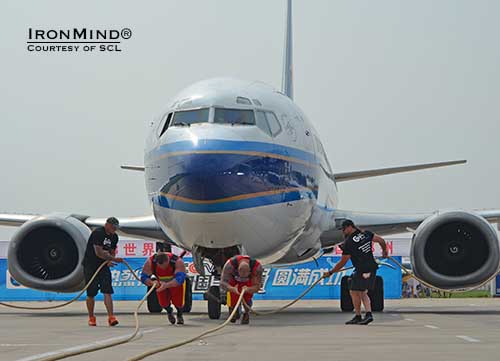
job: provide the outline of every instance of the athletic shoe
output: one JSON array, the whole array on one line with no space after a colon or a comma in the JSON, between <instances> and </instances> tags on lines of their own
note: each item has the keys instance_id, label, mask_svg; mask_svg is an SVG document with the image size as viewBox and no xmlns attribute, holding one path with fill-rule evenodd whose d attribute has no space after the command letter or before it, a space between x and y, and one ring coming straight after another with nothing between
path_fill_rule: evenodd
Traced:
<instances>
[{"instance_id":1,"label":"athletic shoe","mask_svg":"<svg viewBox=\"0 0 500 361\"><path fill-rule=\"evenodd\" d=\"M176 322L176 320L173 314L173 312L171 312L167 313L167 315L168 319L171 324L175 324Z\"/></svg>"},{"instance_id":2,"label":"athletic shoe","mask_svg":"<svg viewBox=\"0 0 500 361\"><path fill-rule=\"evenodd\" d=\"M363 325L367 325L373 321L374 320L372 315L371 313L367 313L363 319L363 320L358 323L358 324Z\"/></svg>"},{"instance_id":3,"label":"athletic shoe","mask_svg":"<svg viewBox=\"0 0 500 361\"><path fill-rule=\"evenodd\" d=\"M184 323L183 315L181 314L177 314L177 324L179 325L183 325Z\"/></svg>"},{"instance_id":4,"label":"athletic shoe","mask_svg":"<svg viewBox=\"0 0 500 361\"><path fill-rule=\"evenodd\" d=\"M249 324L250 318L250 314L247 312L246 311L243 315L242 319L241 324Z\"/></svg>"},{"instance_id":5,"label":"athletic shoe","mask_svg":"<svg viewBox=\"0 0 500 361\"><path fill-rule=\"evenodd\" d=\"M235 323L240 317L239 311L236 311L236 312L233 317L232 317L230 321L231 323ZM229 313L230 315L233 311L233 308L229 308Z\"/></svg>"},{"instance_id":6,"label":"athletic shoe","mask_svg":"<svg viewBox=\"0 0 500 361\"><path fill-rule=\"evenodd\" d=\"M359 324L362 320L362 319L361 315L357 315L350 320L344 323L347 325L355 324Z\"/></svg>"},{"instance_id":7,"label":"athletic shoe","mask_svg":"<svg viewBox=\"0 0 500 361\"><path fill-rule=\"evenodd\" d=\"M108 319L108 325L111 326L115 326L119 324L119 323L115 316L109 316Z\"/></svg>"},{"instance_id":8,"label":"athletic shoe","mask_svg":"<svg viewBox=\"0 0 500 361\"><path fill-rule=\"evenodd\" d=\"M90 316L88 321L88 325L91 326L97 326L96 321L96 317L94 316Z\"/></svg>"}]
</instances>

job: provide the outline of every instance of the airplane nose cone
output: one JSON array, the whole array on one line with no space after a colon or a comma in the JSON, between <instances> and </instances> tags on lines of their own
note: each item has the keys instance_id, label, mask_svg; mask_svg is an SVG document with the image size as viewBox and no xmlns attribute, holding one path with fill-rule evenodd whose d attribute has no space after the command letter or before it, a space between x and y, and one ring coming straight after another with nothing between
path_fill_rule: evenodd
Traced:
<instances>
[{"instance_id":1,"label":"airplane nose cone","mask_svg":"<svg viewBox=\"0 0 500 361\"><path fill-rule=\"evenodd\" d=\"M299 163L292 158L278 153L279 148L259 150L257 145L246 142L214 141L201 141L194 147L177 152L173 151L168 154L168 180L162 188L157 200L163 207L193 212L221 212L273 204L315 197L317 186L315 182L314 168L303 161Z\"/></svg>"}]
</instances>

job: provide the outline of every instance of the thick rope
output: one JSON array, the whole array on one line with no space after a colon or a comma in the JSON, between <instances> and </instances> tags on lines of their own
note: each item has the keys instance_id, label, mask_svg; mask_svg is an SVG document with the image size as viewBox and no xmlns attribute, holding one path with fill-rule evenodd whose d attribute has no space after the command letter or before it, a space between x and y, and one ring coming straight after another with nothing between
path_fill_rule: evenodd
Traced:
<instances>
[{"instance_id":1,"label":"thick rope","mask_svg":"<svg viewBox=\"0 0 500 361\"><path fill-rule=\"evenodd\" d=\"M205 336L216 332L226 326L237 312L241 304L251 310L251 312L257 315L266 315L280 312L296 303L314 288L319 282L326 277L322 276L301 293L296 299L275 310L263 312L256 311L250 308L245 302L243 298L246 291L243 289L233 310L225 321L220 325L214 328L208 330L198 335L177 343L152 349L144 352L127 360L129 361L138 361L155 354L183 346ZM353 267L349 267L338 271L337 273L345 271Z\"/></svg>"},{"instance_id":2,"label":"thick rope","mask_svg":"<svg viewBox=\"0 0 500 361\"><path fill-rule=\"evenodd\" d=\"M442 292L457 293L461 293L469 291L469 290L478 288L483 286L495 278L500 271L500 267L493 275L479 285L471 287L467 287L462 289L445 289L437 287L423 280L415 275L412 270L407 268L396 259L392 256L386 257L394 262L405 274L405 275L413 278L422 284L429 288Z\"/></svg>"},{"instance_id":3,"label":"thick rope","mask_svg":"<svg viewBox=\"0 0 500 361\"><path fill-rule=\"evenodd\" d=\"M243 300L243 306L247 309L252 313L256 315L269 315L278 313L283 311L296 303L301 299L308 293L321 281L326 277L322 276L301 293L298 297L282 306L276 309L268 311L259 311L255 310L251 307ZM344 268L336 272L337 273L343 272L353 268L354 267L347 267L349 268Z\"/></svg>"},{"instance_id":4,"label":"thick rope","mask_svg":"<svg viewBox=\"0 0 500 361\"><path fill-rule=\"evenodd\" d=\"M78 300L88 288L97 276L101 270L109 261L105 261L99 266L89 281L85 286L75 297L70 300L60 304L48 306L41 307L25 306L21 306L0 302L0 305L6 307L15 309L34 310L48 310L60 308L64 307ZM124 261L124 262L130 270L130 266Z\"/></svg>"},{"instance_id":5,"label":"thick rope","mask_svg":"<svg viewBox=\"0 0 500 361\"><path fill-rule=\"evenodd\" d=\"M71 300L55 305L39 307L29 306L22 306L10 304L8 303L0 302L0 306L16 309L33 310L48 310L61 308L73 303L79 299L88 288L95 279L100 271L101 271L103 267L107 265L109 261L104 261L96 270L91 278L87 283L83 289L74 297ZM123 262L127 268L131 271L132 275L140 282L142 282L130 265L123 259Z\"/></svg>"},{"instance_id":6,"label":"thick rope","mask_svg":"<svg viewBox=\"0 0 500 361\"><path fill-rule=\"evenodd\" d=\"M224 327L229 323L231 319L235 314L239 307L242 302L245 291L243 290L240 295L235 307L225 322L216 327L203 332L200 334L180 342L165 346L163 346L146 351L140 354L128 359L128 361L134 361L141 360L152 355L172 349L185 345L212 333L216 332Z\"/></svg>"},{"instance_id":7,"label":"thick rope","mask_svg":"<svg viewBox=\"0 0 500 361\"><path fill-rule=\"evenodd\" d=\"M139 310L152 292L156 290L156 287L151 287L139 303L134 311L135 327L134 332L128 335L116 338L108 342L98 342L94 345L89 346L85 348L78 348L78 345L72 350L65 351L60 353L56 353L47 357L38 359L41 361L53 361L90 352L96 351L115 346L129 342L135 338L139 332L140 322L139 324L138 314ZM108 262L107 260L100 265L84 288L72 299L63 303L56 305L44 307L19 306L0 302L0 305L7 307L16 309L37 310L47 310L61 308L66 306L78 300L80 297L87 289L97 276L100 271ZM135 273L134 269L125 261L123 262L137 280L142 281Z\"/></svg>"},{"instance_id":8,"label":"thick rope","mask_svg":"<svg viewBox=\"0 0 500 361\"><path fill-rule=\"evenodd\" d=\"M283 311L296 303L314 288L319 283L326 277L322 276L301 293L297 298L274 310L266 311L257 311L251 308L244 300L245 289L243 289L233 310L226 320L221 324L214 328L205 331L198 335L182 341L169 345L160 347L146 351L127 360L130 361L138 361L155 354L183 346L210 334L214 333L227 326L242 304L246 308L255 315L266 315L275 314ZM156 288L152 287L141 300L134 313L135 325L134 332L130 334L106 343L101 343L82 349L71 350L39 359L41 361L54 361L115 346L129 342L135 338L139 332L139 323L138 314L139 310L149 296ZM12 305L0 302L0 305L17 309L40 310L44 310L60 308L75 302L86 290L102 268L108 263L103 261L90 280L84 288L78 295L71 300L58 305L46 307L29 307ZM449 290L441 289L431 285L415 276L412 271L408 269L393 257L387 257L392 261L404 272L430 288L448 292ZM135 278L140 280L134 271L126 261L124 261L125 265L131 271ZM496 274L478 286L484 285L496 276ZM351 269L353 267L349 267L338 271L337 273ZM454 292L462 292L466 290L457 290Z\"/></svg>"},{"instance_id":9,"label":"thick rope","mask_svg":"<svg viewBox=\"0 0 500 361\"><path fill-rule=\"evenodd\" d=\"M70 350L62 352L58 354L53 355L43 358L37 360L42 361L54 361L59 360L70 357L100 350L112 347L132 341L136 337L139 332L139 323L138 314L139 310L144 303L152 292L156 290L156 287L151 287L150 289L142 299L137 306L134 312L135 326L134 332L128 335L124 335L124 336L120 338L116 338L111 341L107 342L100 342L89 346L85 348L80 348L79 349L77 345L74 350Z\"/></svg>"}]
</instances>

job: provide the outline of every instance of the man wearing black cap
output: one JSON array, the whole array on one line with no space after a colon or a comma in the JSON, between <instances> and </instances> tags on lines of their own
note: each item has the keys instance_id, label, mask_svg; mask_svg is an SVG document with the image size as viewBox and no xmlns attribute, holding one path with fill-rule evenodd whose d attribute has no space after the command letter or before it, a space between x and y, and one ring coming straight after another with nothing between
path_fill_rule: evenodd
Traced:
<instances>
[{"instance_id":1,"label":"man wearing black cap","mask_svg":"<svg viewBox=\"0 0 500 361\"><path fill-rule=\"evenodd\" d=\"M325 276L330 276L334 273L340 271L350 258L355 269L352 275L350 286L350 293L355 311L355 317L345 323L348 324L357 324L366 325L373 321L370 299L367 292L375 287L376 271L378 267L373 255L372 248L372 241L377 243L382 247L383 257L387 257L387 248L385 240L381 237L369 231L363 231L357 228L351 220L347 219L343 221L341 226L345 241L342 247L343 254L341 259L331 271L325 272ZM364 318L361 317L361 303L363 303L366 313Z\"/></svg>"},{"instance_id":2,"label":"man wearing black cap","mask_svg":"<svg viewBox=\"0 0 500 361\"><path fill-rule=\"evenodd\" d=\"M113 304L112 297L113 291L111 273L109 267L117 263L123 262L123 259L116 257L116 251L118 240L116 232L119 226L119 222L115 217L111 217L106 220L104 227L97 227L91 234L88 241L83 262L84 273L86 283L88 283L98 268L105 260L109 263L102 268L96 277L89 286L87 290L87 296L86 303L89 317L88 326L96 326L96 318L94 314L95 298L99 290L104 296L104 302L108 316L108 322L109 326L114 326L119 323L113 313Z\"/></svg>"}]
</instances>

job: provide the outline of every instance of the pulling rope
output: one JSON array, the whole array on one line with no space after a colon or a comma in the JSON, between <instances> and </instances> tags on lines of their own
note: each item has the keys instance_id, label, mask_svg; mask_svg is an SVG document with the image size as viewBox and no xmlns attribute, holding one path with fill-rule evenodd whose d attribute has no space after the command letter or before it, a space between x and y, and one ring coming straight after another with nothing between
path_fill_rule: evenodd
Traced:
<instances>
[{"instance_id":1,"label":"pulling rope","mask_svg":"<svg viewBox=\"0 0 500 361\"><path fill-rule=\"evenodd\" d=\"M500 267L493 275L478 285L473 287L468 287L461 289L445 289L437 287L423 280L415 275L412 270L407 268L396 259L390 255L388 258L393 262L404 272L406 276L413 278L422 284L427 287L438 291L443 292L461 293L469 291L469 290L478 288L483 286L495 278L500 271Z\"/></svg>"},{"instance_id":2,"label":"pulling rope","mask_svg":"<svg viewBox=\"0 0 500 361\"><path fill-rule=\"evenodd\" d=\"M208 330L198 335L183 341L169 345L160 347L146 351L127 360L128 361L138 361L155 354L176 348L187 344L197 340L207 335L214 333L228 325L230 321L236 313L242 304L246 307L253 313L257 315L267 315L281 312L294 304L304 297L308 293L322 280L326 277L322 276L312 284L295 299L282 306L275 310L262 312L253 310L252 308L247 305L243 298L246 291L244 288L240 294L237 302L227 319L220 325L214 328ZM351 269L352 267L344 268L335 273L339 273ZM219 299L216 300L220 303Z\"/></svg>"},{"instance_id":3,"label":"pulling rope","mask_svg":"<svg viewBox=\"0 0 500 361\"><path fill-rule=\"evenodd\" d=\"M134 312L135 326L134 332L128 335L126 335L120 338L116 338L111 341L107 342L100 342L89 346L84 348L80 348L76 347L72 350L66 351L53 355L43 358L37 360L42 361L54 361L59 360L73 356L79 355L104 349L112 347L132 341L139 333L139 323L138 314L139 310L144 303L152 292L156 290L156 287L152 287L145 295L141 300L137 306Z\"/></svg>"},{"instance_id":4,"label":"pulling rope","mask_svg":"<svg viewBox=\"0 0 500 361\"><path fill-rule=\"evenodd\" d=\"M71 304L78 300L88 288L95 279L100 271L107 265L109 261L104 261L96 270L93 275L82 290L74 297L70 300L56 305L40 307L26 306L20 306L2 302L0 302L0 306L16 309L29 310L48 310L61 308ZM142 282L130 265L123 259L123 262L127 268L131 271L132 275L139 281Z\"/></svg>"},{"instance_id":5,"label":"pulling rope","mask_svg":"<svg viewBox=\"0 0 500 361\"><path fill-rule=\"evenodd\" d=\"M156 287L151 287L139 303L134 311L135 327L134 331L131 334L116 338L108 342L99 342L93 345L87 347L81 348L76 347L72 349L59 353L52 354L44 358L37 359L41 361L54 361L90 352L96 351L115 346L129 342L135 338L138 334L140 325L138 317L138 312L151 293L156 290ZM58 305L43 307L19 306L0 302L0 305L7 307L16 309L37 310L47 310L61 308L70 304L78 300L80 296L84 293L97 276L104 266L109 262L107 260L100 265L84 288L72 299ZM130 265L126 261L122 261L131 272L134 277L140 282L140 279Z\"/></svg>"},{"instance_id":6,"label":"pulling rope","mask_svg":"<svg viewBox=\"0 0 500 361\"><path fill-rule=\"evenodd\" d=\"M245 293L245 290L243 290L240 295L236 304L233 310L225 322L214 328L208 330L198 335L171 345L163 346L153 349L144 352L140 354L128 359L128 361L135 361L142 360L147 357L152 355L172 349L179 347L192 342L205 336L212 333L216 332L224 327L229 323L231 319L235 314L243 300L243 297Z\"/></svg>"},{"instance_id":7,"label":"pulling rope","mask_svg":"<svg viewBox=\"0 0 500 361\"><path fill-rule=\"evenodd\" d=\"M326 277L322 276L312 284L305 290L295 299L280 307L274 310L266 311L259 311L255 310L250 306L243 300L243 306L247 309L252 313L258 316L275 314L283 311L296 303L301 299L308 293L321 281ZM355 267L348 267L340 270L335 273L344 272Z\"/></svg>"},{"instance_id":8,"label":"pulling rope","mask_svg":"<svg viewBox=\"0 0 500 361\"><path fill-rule=\"evenodd\" d=\"M70 300L60 304L49 306L39 307L25 306L21 306L0 302L0 305L6 307L15 309L30 310L48 310L61 308L73 303L79 299L88 288L97 276L98 274L109 261L105 261L99 266L89 281L85 286L75 297ZM133 271L129 265L124 261L127 267Z\"/></svg>"},{"instance_id":9,"label":"pulling rope","mask_svg":"<svg viewBox=\"0 0 500 361\"><path fill-rule=\"evenodd\" d=\"M152 349L144 352L127 360L134 361L142 360L152 355L179 347L190 343L210 334L214 333L227 326L241 305L255 315L269 315L281 312L295 304L300 300L325 278L324 274L323 276L319 278L298 296L297 298L274 310L266 311L257 311L251 308L243 299L246 289L243 289L233 310L225 321L216 327L205 331L196 336L190 338L173 344ZM134 332L106 343L99 343L83 348L76 348L40 359L40 361L53 361L60 360L65 358L112 347L132 341L139 333L139 323L138 312L151 293L156 290L156 287L151 287L139 303L134 311L135 327ZM43 307L18 306L0 302L2 306L18 309L37 310L45 310L61 308L75 302L85 292L92 282L97 276L99 272L107 263L107 261L101 264L84 288L80 291L78 295L71 300L58 305ZM387 257L393 262L407 275L412 277L428 287L444 291L448 291L433 286L415 276L412 271L408 269L393 257ZM124 263L136 279L140 280L128 263L125 260ZM335 272L338 273L351 269L352 267L348 267ZM489 282L494 276L482 283L483 284Z\"/></svg>"}]
</instances>

